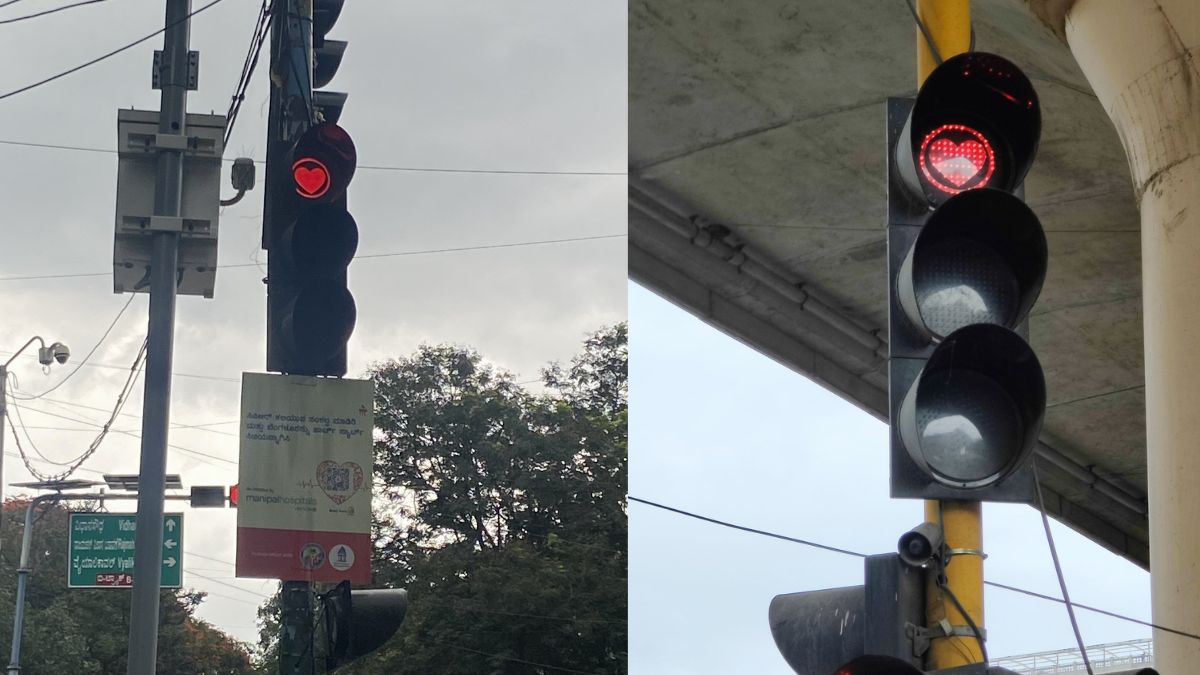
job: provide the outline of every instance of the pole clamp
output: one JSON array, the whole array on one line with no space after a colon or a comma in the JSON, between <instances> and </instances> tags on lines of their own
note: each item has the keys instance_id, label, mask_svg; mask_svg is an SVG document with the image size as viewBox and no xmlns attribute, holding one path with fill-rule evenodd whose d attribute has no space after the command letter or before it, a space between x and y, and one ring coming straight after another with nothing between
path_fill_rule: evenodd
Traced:
<instances>
[{"instance_id":1,"label":"pole clamp","mask_svg":"<svg viewBox=\"0 0 1200 675\"><path fill-rule=\"evenodd\" d=\"M929 648L932 640L951 637L965 637L974 639L979 638L986 643L987 637L987 629L980 629L978 637L974 629L967 625L951 625L947 619L944 619L930 627L919 626L906 622L905 627L906 636L913 641L913 656L918 657L924 655Z\"/></svg>"},{"instance_id":2,"label":"pole clamp","mask_svg":"<svg viewBox=\"0 0 1200 675\"><path fill-rule=\"evenodd\" d=\"M978 556L985 560L989 557L982 549L960 548L946 548L944 554L947 559L957 555L971 555Z\"/></svg>"}]
</instances>

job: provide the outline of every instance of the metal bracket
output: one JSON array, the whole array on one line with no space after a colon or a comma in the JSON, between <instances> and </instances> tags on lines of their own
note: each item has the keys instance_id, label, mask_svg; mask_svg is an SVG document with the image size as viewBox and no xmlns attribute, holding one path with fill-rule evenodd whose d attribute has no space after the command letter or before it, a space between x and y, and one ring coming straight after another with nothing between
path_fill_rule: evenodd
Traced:
<instances>
[{"instance_id":1,"label":"metal bracket","mask_svg":"<svg viewBox=\"0 0 1200 675\"><path fill-rule=\"evenodd\" d=\"M975 632L970 626L962 625L952 625L944 618L941 622L930 627L917 626L911 623L906 622L905 627L906 635L912 640L914 656L921 657L929 648L932 640L949 637L959 637L978 638ZM986 643L987 637L987 629L980 629L979 637Z\"/></svg>"},{"instance_id":2,"label":"metal bracket","mask_svg":"<svg viewBox=\"0 0 1200 675\"><path fill-rule=\"evenodd\" d=\"M199 52L194 50L189 50L186 77L186 89L192 91L198 90L198 74ZM163 54L162 50L155 50L153 56L152 79L152 89L159 90L162 88Z\"/></svg>"},{"instance_id":3,"label":"metal bracket","mask_svg":"<svg viewBox=\"0 0 1200 675\"><path fill-rule=\"evenodd\" d=\"M950 557L961 555L971 555L978 556L985 560L988 558L988 554L980 549L960 548L946 548L944 551L944 555L947 559L947 563Z\"/></svg>"}]
</instances>

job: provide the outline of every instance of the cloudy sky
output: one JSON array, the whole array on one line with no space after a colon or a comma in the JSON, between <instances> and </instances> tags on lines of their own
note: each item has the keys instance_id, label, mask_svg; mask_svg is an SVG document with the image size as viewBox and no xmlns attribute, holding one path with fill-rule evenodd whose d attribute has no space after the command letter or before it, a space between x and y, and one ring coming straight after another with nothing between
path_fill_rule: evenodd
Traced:
<instances>
[{"instance_id":1,"label":"cloudy sky","mask_svg":"<svg viewBox=\"0 0 1200 675\"><path fill-rule=\"evenodd\" d=\"M894 552L898 536L923 520L921 501L888 498L887 427L848 402L718 331L645 289L631 284L629 309L631 348L630 495L724 521L867 554ZM862 584L863 567L861 559L710 524L632 501L630 505L630 675L791 674L773 642L766 615L771 598L777 594ZM986 579L1061 598L1039 514L1025 505L987 504L984 509ZM1053 530L1072 600L1149 621L1149 574L1054 522ZM991 658L1069 648L1075 644L1064 606L989 587L984 600ZM1150 637L1148 628L1079 610L1077 614L1084 640L1089 645Z\"/></svg>"},{"instance_id":2,"label":"cloudy sky","mask_svg":"<svg viewBox=\"0 0 1200 675\"><path fill-rule=\"evenodd\" d=\"M354 136L359 156L360 167L348 194L360 231L359 254L412 253L355 261L349 271L360 319L350 345L350 374L361 373L371 361L409 353L421 343L451 342L475 347L492 362L530 381L548 361L569 359L587 332L625 317L626 13L624 4L530 0L522 3L440 2L349 2L330 36L351 43L331 88L351 94L340 123ZM163 44L160 36L84 70L7 98L5 94L89 60L162 28L162 0L107 1L0 27L0 119L0 192L5 200L0 258L0 357L5 359L33 334L70 344L78 364L129 299L112 293L111 266L117 159L114 153L117 108L158 109L159 93L150 87L152 52ZM215 298L180 297L177 308L172 423L207 427L171 430L168 471L182 474L185 485L233 483L236 479L238 384L242 371L262 371L265 357L265 295L260 268L252 265L219 270ZM113 403L145 332L147 299L137 296L88 364L57 390L19 410L37 449L50 459L70 459L84 449ZM230 510L187 510L185 585L212 592L198 614L245 640L255 640L254 607L273 583L232 579L234 515ZM191 47L201 53L199 90L189 94L189 111L225 113L240 71L260 2L224 0L194 18ZM218 262L236 266L266 260L259 246L262 194L259 189L222 213ZM266 56L264 52L224 156L263 159L267 101ZM93 471L137 472L138 440L114 432L78 475L95 478ZM38 394L72 372L72 363L44 374L28 354L13 363L21 395ZM10 436L5 442L4 483L29 479ZM140 434L141 383L115 428ZM424 251L609 235L588 241L430 253ZM0 9L0 22L55 5L36 0ZM31 147L23 144L75 146L99 152ZM465 168L486 173L428 171ZM554 175L487 172L565 172Z\"/></svg>"}]
</instances>

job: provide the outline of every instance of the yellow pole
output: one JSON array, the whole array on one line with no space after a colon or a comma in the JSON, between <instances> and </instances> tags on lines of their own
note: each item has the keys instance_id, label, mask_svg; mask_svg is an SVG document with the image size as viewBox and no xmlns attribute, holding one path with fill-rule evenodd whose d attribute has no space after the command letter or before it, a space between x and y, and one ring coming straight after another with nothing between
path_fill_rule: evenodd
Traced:
<instances>
[{"instance_id":1,"label":"yellow pole","mask_svg":"<svg viewBox=\"0 0 1200 675\"><path fill-rule=\"evenodd\" d=\"M925 519L942 525L947 548L955 552L946 565L947 586L980 629L984 630L982 532L981 504L977 502L943 501L925 501ZM918 0L917 12L942 60L969 50L970 43L970 0ZM964 635L933 639L927 658L927 667L941 669L983 662L982 650L976 639ZM927 587L927 618L929 626L936 626L944 619L953 627L966 627L968 623L947 594L931 579ZM939 63L919 26L916 31L918 87Z\"/></svg>"}]
</instances>

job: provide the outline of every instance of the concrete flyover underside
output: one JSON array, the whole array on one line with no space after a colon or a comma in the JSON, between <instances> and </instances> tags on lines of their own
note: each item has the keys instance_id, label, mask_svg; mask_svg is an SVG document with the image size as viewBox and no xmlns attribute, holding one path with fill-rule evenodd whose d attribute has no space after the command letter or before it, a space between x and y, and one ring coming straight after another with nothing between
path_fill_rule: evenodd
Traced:
<instances>
[{"instance_id":1,"label":"concrete flyover underside","mask_svg":"<svg viewBox=\"0 0 1200 675\"><path fill-rule=\"evenodd\" d=\"M629 195L630 277L731 335L821 384L882 420L887 416L884 99L915 94L915 25L904 1L778 0L730 3L717 0L636 0L630 4L630 190ZM1050 249L1050 273L1030 321L1031 342L1045 369L1050 402L1036 460L1051 514L1105 547L1144 567L1149 566L1139 218L1125 155L1116 133L1067 47L1018 0L974 0L971 4L977 49L1001 54L1025 69L1042 99L1043 131L1039 154L1025 186L1027 201L1043 221Z\"/></svg>"}]
</instances>

